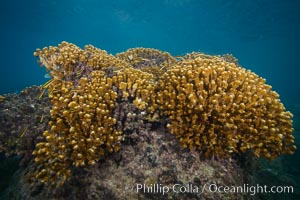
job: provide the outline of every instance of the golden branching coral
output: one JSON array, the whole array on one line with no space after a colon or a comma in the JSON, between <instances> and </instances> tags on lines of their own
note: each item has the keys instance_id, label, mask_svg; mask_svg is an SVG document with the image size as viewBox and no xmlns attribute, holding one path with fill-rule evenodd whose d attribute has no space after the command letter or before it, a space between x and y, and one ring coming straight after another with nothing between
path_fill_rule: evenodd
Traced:
<instances>
[{"instance_id":1,"label":"golden branching coral","mask_svg":"<svg viewBox=\"0 0 300 200\"><path fill-rule=\"evenodd\" d=\"M105 51L97 48L91 45L85 45L84 49L81 49L73 43L63 42L56 47L55 46L45 47L42 49L38 49L34 52L34 56L39 57L39 62L41 66L45 66L48 71L50 75L53 79L67 81L78 80L82 77L86 76L94 70L103 70L113 67L115 71L120 68L129 67L131 66L128 63L116 58Z\"/></svg>"},{"instance_id":2,"label":"golden branching coral","mask_svg":"<svg viewBox=\"0 0 300 200\"><path fill-rule=\"evenodd\" d=\"M158 85L157 102L160 108L170 119L170 123L167 125L171 133L175 135L180 141L183 146L192 149L198 149L207 157L215 156L226 157L234 153L243 153L251 149L257 157L261 156L272 159L281 154L292 154L295 150L292 123L292 114L286 111L279 99L279 95L275 92L271 90L271 86L267 85L264 80L253 73L226 61L219 57L210 57L202 58L199 56L194 59L187 59L177 63L178 64L166 72L162 77Z\"/></svg>"},{"instance_id":3,"label":"golden branching coral","mask_svg":"<svg viewBox=\"0 0 300 200\"><path fill-rule=\"evenodd\" d=\"M119 151L122 137L121 131L115 129L116 120L113 116L113 112L117 97L116 88L119 84L115 81L117 76L117 70L122 67L126 67L126 64L101 50L89 45L83 51L75 45L64 42L56 47L51 47L36 51L34 55L39 56L41 64L46 66L53 78L43 86L48 89L48 93L52 106L50 113L52 118L49 124L50 129L44 132L45 141L38 143L37 148L33 153L36 163L41 166L37 171L36 176L43 182L55 185L62 184L70 177L70 166L82 166L86 164L93 165L108 152Z\"/></svg>"},{"instance_id":4,"label":"golden branching coral","mask_svg":"<svg viewBox=\"0 0 300 200\"><path fill-rule=\"evenodd\" d=\"M37 177L44 182L50 183L61 184L70 176L70 166L83 166L87 164L93 165L108 152L118 151L120 148L120 142L122 138L121 132L115 129L116 119L112 117L114 106L118 94L112 89L113 85L112 78L104 76L104 72L98 71L94 71L90 73L91 79L81 78L78 85L75 90L70 82L61 82L56 84L56 89L60 84L60 90L51 94L50 96L52 104L52 108L50 112L51 116L51 121L49 122L50 130L45 131L44 134L46 141L37 144L37 148L33 153L36 157L35 162L44 166L37 172Z\"/></svg>"},{"instance_id":5,"label":"golden branching coral","mask_svg":"<svg viewBox=\"0 0 300 200\"><path fill-rule=\"evenodd\" d=\"M139 110L139 119L151 121L156 121L167 117L169 121L167 126L172 134L176 136L184 147L201 151L205 157L217 156L222 157L227 157L233 154L241 154L251 150L257 158L261 156L272 159L281 154L292 154L295 150L292 123L292 114L286 111L279 99L279 95L261 78L254 73L238 66L236 59L230 55L220 56L211 56L194 52L177 60L166 53L153 49L135 48L119 54L115 57L100 49L87 45L82 49L71 43L63 42L56 47L50 47L37 50L34 54L40 58L39 62L46 67L52 79L43 86L43 93L48 89L48 95L52 105L49 129L44 132L44 140L36 145L36 149L33 153L37 166L36 176L43 182L56 186L63 184L70 176L72 167L83 166L87 164L92 165L107 154L119 150L121 141L124 137L122 130L130 130L130 127L124 128L122 123L132 122L134 113Z\"/></svg>"},{"instance_id":6,"label":"golden branching coral","mask_svg":"<svg viewBox=\"0 0 300 200\"><path fill-rule=\"evenodd\" d=\"M133 68L138 69L145 72L153 74L155 78L157 78L161 76L171 65L175 63L176 59L173 57L167 52L163 52L159 50L151 48L131 48L124 52L120 53L117 54L116 57L127 62L128 63L130 63Z\"/></svg>"},{"instance_id":7,"label":"golden branching coral","mask_svg":"<svg viewBox=\"0 0 300 200\"><path fill-rule=\"evenodd\" d=\"M152 112L156 109L155 102L155 87L153 77L153 75L148 73L143 72L139 70L134 69L130 68L132 69L125 69L114 78L113 76L113 78L116 83L117 87L122 91L122 99L127 100L129 99L127 98L131 98L133 99L133 103L138 109L143 110L147 110L151 112Z\"/></svg>"},{"instance_id":8,"label":"golden branching coral","mask_svg":"<svg viewBox=\"0 0 300 200\"><path fill-rule=\"evenodd\" d=\"M156 110L152 105L155 102L153 80L153 75L133 68L129 64L110 55L104 51L87 44L83 50L73 44L64 42L56 47L44 48L35 52L35 56L39 56L41 63L48 69L50 74L53 78L43 86L44 90L48 88L48 95L52 105L51 112L51 120L49 123L49 129L44 132L45 141L36 144L36 149L33 153L35 160L39 167L35 176L42 181L56 187L64 183L70 176L72 166L76 167L88 164L93 165L102 157L109 153L120 150L120 143L123 138L122 130L116 128L116 124L117 120L114 116L114 110L118 102L125 101L132 102L139 110Z\"/></svg>"}]
</instances>

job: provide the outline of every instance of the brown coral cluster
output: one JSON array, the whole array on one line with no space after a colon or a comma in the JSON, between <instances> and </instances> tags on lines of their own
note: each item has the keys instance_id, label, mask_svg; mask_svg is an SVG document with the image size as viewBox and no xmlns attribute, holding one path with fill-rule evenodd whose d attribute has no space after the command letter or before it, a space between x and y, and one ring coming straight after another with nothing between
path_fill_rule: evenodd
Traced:
<instances>
[{"instance_id":1,"label":"brown coral cluster","mask_svg":"<svg viewBox=\"0 0 300 200\"><path fill-rule=\"evenodd\" d=\"M227 62L221 57L197 56L192 59L188 59L178 62L174 67L164 74L159 83L160 87L157 94L157 102L160 106L159 107L170 119L170 123L167 125L171 133L176 135L184 147L192 149L198 149L207 157L215 156L226 157L234 153L243 153L251 149L257 157L261 156L272 159L281 154L292 154L295 150L292 123L292 114L286 111L279 99L279 95L275 92L271 90L271 86L265 84L265 79L261 78L254 73L237 66L233 63Z\"/></svg>"},{"instance_id":2,"label":"brown coral cluster","mask_svg":"<svg viewBox=\"0 0 300 200\"><path fill-rule=\"evenodd\" d=\"M122 130L123 126L117 126L117 120L121 120L115 113L115 109L120 103L125 102L132 103L137 108L141 110L146 110L156 100L153 93L154 89L152 83L153 75L133 68L128 64L103 51L88 44L83 51L74 44L64 42L56 47L45 48L42 50L37 50L34 54L40 58L40 62L48 69L50 74L53 78L47 83L43 87L48 90L48 95L52 104L51 113L51 120L49 123L49 130L44 132L45 141L38 143L37 148L33 153L36 162L39 166L37 177L44 182L57 185L62 184L68 179L71 173L70 167L83 166L87 164L92 165L107 154L116 151L120 150L120 143L123 138Z\"/></svg>"},{"instance_id":3,"label":"brown coral cluster","mask_svg":"<svg viewBox=\"0 0 300 200\"><path fill-rule=\"evenodd\" d=\"M44 182L63 183L70 175L70 166L83 166L87 164L93 165L108 152L118 151L120 148L120 142L122 138L121 132L115 129L116 120L112 115L118 93L112 90L113 86L112 79L104 76L104 72L98 71L94 71L90 73L91 78L89 82L86 77L81 78L78 85L75 90L70 82L62 82L55 84L56 88L60 88L59 92L53 92L50 96L52 104L51 115L51 121L49 122L50 130L45 131L44 134L46 141L37 144L37 150L32 153L36 156L35 160L37 164L42 164L43 168L37 173L37 177Z\"/></svg>"},{"instance_id":4,"label":"brown coral cluster","mask_svg":"<svg viewBox=\"0 0 300 200\"><path fill-rule=\"evenodd\" d=\"M271 159L281 154L292 154L295 150L292 123L292 114L286 111L279 99L279 95L257 75L238 66L236 59L229 55L221 56L211 56L199 53L188 54L178 61L168 53L153 49L137 48L113 56L104 51L87 44L83 50L71 43L63 42L56 47L39 49L33 54L40 58L39 62L47 68L52 79L42 87L48 90L48 95L52 104L50 121L48 130L44 132L44 141L38 144L36 149L33 153L37 164L37 177L44 182L50 183L56 186L64 183L71 174L71 168L88 164L92 165L107 154L121 149L120 143L125 138L124 133L138 128L143 121L157 121L161 119L169 121L167 127L180 141L183 147L198 150L206 157L227 157L233 154L240 154L250 150L258 157L262 156Z\"/></svg>"},{"instance_id":5,"label":"brown coral cluster","mask_svg":"<svg viewBox=\"0 0 300 200\"><path fill-rule=\"evenodd\" d=\"M169 54L168 52L164 52L156 49L148 48L131 48L124 52L120 53L117 54L116 57L129 63L134 68L146 72L153 74L155 78L159 78L171 65L175 63L176 59Z\"/></svg>"},{"instance_id":6,"label":"brown coral cluster","mask_svg":"<svg viewBox=\"0 0 300 200\"><path fill-rule=\"evenodd\" d=\"M104 70L107 68L112 68L115 70L125 67L129 67L130 65L120 59L116 59L113 55L109 54L105 51L97 48L91 45L85 45L84 49L81 49L77 46L73 44L64 41L56 47L52 46L41 49L36 49L33 55L40 58L39 62L41 66L45 66L48 71L50 76L55 80L72 81L77 81L82 77L86 77L94 70Z\"/></svg>"}]
</instances>

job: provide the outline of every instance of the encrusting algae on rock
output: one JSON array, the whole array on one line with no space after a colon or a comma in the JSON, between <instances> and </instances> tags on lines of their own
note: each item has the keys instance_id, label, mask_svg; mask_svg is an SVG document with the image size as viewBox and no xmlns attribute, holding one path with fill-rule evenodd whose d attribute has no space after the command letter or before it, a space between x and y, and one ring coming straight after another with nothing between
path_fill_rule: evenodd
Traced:
<instances>
[{"instance_id":1,"label":"encrusting algae on rock","mask_svg":"<svg viewBox=\"0 0 300 200\"><path fill-rule=\"evenodd\" d=\"M44 133L44 141L37 144L33 153L37 167L36 178L55 187L62 185L71 175L71 168L87 165L93 165L101 158L110 153L121 150L121 141L126 137L120 125L124 119L117 116L130 116L134 113L114 114L122 104L134 106L145 120L155 117L155 121L166 120L169 131L177 137L184 148L195 149L203 154L206 158L217 157L228 157L234 154L240 155L250 150L257 157L272 159L282 154L292 154L295 150L292 122L292 114L286 111L279 99L279 95L261 78L254 73L239 66L234 62L219 56L213 56L197 53L188 54L178 61L168 53L153 49L138 48L129 50L116 56L110 55L106 52L89 45L82 49L71 43L63 42L56 47L50 47L36 50L34 55L39 57L39 63L47 68L52 79L44 87L52 104L49 128Z\"/></svg>"}]
</instances>

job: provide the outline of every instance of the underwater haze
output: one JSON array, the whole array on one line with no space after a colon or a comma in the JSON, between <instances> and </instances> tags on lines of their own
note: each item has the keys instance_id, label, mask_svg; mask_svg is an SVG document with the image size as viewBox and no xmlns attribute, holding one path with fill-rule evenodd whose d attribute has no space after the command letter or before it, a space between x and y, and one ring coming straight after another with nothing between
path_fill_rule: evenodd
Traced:
<instances>
[{"instance_id":1,"label":"underwater haze","mask_svg":"<svg viewBox=\"0 0 300 200\"><path fill-rule=\"evenodd\" d=\"M220 54L231 53L238 58L242 66L255 72L266 79L281 96L282 100L286 102L299 102L300 96L299 72L300 32L300 1L294 0L244 0L240 1L218 0L207 1L203 0L155 0L151 1L141 0L112 0L108 1L100 0L67 0L63 1L47 0L10 1L5 0L0 2L1 28L0 36L1 44L1 57L2 61L0 79L1 86L0 93L9 93L19 91L27 86L43 84L48 79L44 79L45 71L39 67L33 55L35 49L51 45L55 46L62 41L72 42L82 47L86 44L90 44L114 54L133 47L150 47L167 51L174 55L183 55L189 52L198 51L210 54Z\"/></svg>"}]
</instances>

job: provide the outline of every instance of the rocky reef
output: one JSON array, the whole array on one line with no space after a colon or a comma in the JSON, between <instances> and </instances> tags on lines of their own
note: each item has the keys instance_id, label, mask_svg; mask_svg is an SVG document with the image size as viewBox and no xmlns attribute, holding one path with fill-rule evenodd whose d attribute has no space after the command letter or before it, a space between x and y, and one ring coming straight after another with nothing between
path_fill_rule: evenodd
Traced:
<instances>
[{"instance_id":1,"label":"rocky reef","mask_svg":"<svg viewBox=\"0 0 300 200\"><path fill-rule=\"evenodd\" d=\"M71 177L64 185L53 190L49 190L47 186L35 179L35 164L31 155L21 154L25 148L32 152L36 143L41 142L42 131L47 129L47 123L50 117L50 103L46 95L39 99L38 97L41 91L39 87L34 86L26 89L19 94L14 94L4 95L5 99L1 104L7 111L1 114L2 119L10 119L1 121L1 130L7 130L11 132L17 123L21 127L33 126L38 126L40 131L38 133L30 131L22 137L28 137L31 142L29 146L19 146L14 144L16 149L10 146L14 151L18 150L20 157L14 158L21 162L19 168L15 173L10 181L9 187L0 195L1 199L121 199L208 199L212 198L219 199L223 199L224 195L217 193L212 193L205 191L202 194L203 185L212 183L223 185L242 185L247 177L237 160L231 159L218 160L214 159L201 159L198 152L182 148L179 142L174 135L169 135L164 123L154 122L145 122L139 114L128 118L124 122L128 136L122 144L120 151L111 154L100 160L92 166L82 167L76 168ZM198 192L190 190L183 193L179 193L169 192L163 195L157 190L156 192L146 191L137 191L138 184L144 184L151 188L158 184L171 187L175 184L182 187L200 187ZM37 114L36 121L24 120L15 120L15 117L20 113L24 118L33 119ZM228 198L234 199L238 199L242 198L242 194L227 194ZM135 109L132 105L123 107L125 111L129 110L136 114ZM19 138L19 133L6 139L11 140ZM28 106L35 109L34 113L27 110ZM44 122L40 120L44 114ZM6 142L2 146L9 146ZM6 141L3 137L1 143ZM19 109L14 109L15 105ZM21 133L24 131L20 128ZM10 157L14 155L6 155Z\"/></svg>"},{"instance_id":2,"label":"rocky reef","mask_svg":"<svg viewBox=\"0 0 300 200\"><path fill-rule=\"evenodd\" d=\"M265 80L254 73L241 67L236 58L227 54L223 56L212 56L194 52L181 57L173 57L168 53L154 49L140 48L130 49L114 56L89 44L82 49L71 43L63 42L56 47L52 46L38 50L33 54L39 58L39 63L48 70L51 80L39 87L26 88L19 94L1 96L0 107L3 111L0 115L0 149L8 156L18 155L21 167L15 174L10 186L3 195L3 198L16 199L186 199L240 199L248 195L244 193L217 193L208 190L207 185L232 186L242 185L251 181L244 164L260 157L264 157L271 160L282 154L293 154L295 150L292 122L292 114L286 110L278 95Z\"/></svg>"},{"instance_id":3,"label":"rocky reef","mask_svg":"<svg viewBox=\"0 0 300 200\"><path fill-rule=\"evenodd\" d=\"M42 138L42 134L45 129L50 118L49 114L51 105L47 95L45 95L38 99L38 97L42 90L37 86L31 86L33 87L23 89L19 94L8 94L3 96L2 101L0 101L0 107L1 111L0 118L0 148L1 152L4 152L7 157L16 154L19 156L23 157L22 161L25 162L32 158L32 152L33 148Z\"/></svg>"}]
</instances>

